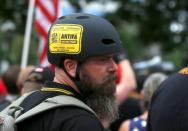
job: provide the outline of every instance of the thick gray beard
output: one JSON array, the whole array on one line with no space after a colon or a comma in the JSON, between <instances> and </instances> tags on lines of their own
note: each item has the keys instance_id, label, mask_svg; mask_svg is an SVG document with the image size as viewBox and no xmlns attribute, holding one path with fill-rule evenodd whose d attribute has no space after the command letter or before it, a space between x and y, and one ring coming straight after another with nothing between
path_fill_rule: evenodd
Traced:
<instances>
[{"instance_id":1,"label":"thick gray beard","mask_svg":"<svg viewBox=\"0 0 188 131\"><path fill-rule=\"evenodd\" d=\"M89 97L86 100L86 104L92 108L98 116L98 117L102 123L104 121L110 124L111 123L118 118L118 107L115 101L115 98L114 97L100 96L95 95L94 97L94 95Z\"/></svg>"},{"instance_id":2,"label":"thick gray beard","mask_svg":"<svg viewBox=\"0 0 188 131\"><path fill-rule=\"evenodd\" d=\"M86 72L82 70L81 75L82 73L82 77L81 77L79 82L76 82L76 84L79 88L83 95L85 99L86 104L92 108L98 116L102 123L104 121L110 124L112 122L118 118L118 106L117 106L114 94L115 94L116 86L114 82L114 79L116 79L116 76L114 75L109 76L104 82L105 83L98 85L100 84L93 83L93 82L90 77Z\"/></svg>"}]
</instances>

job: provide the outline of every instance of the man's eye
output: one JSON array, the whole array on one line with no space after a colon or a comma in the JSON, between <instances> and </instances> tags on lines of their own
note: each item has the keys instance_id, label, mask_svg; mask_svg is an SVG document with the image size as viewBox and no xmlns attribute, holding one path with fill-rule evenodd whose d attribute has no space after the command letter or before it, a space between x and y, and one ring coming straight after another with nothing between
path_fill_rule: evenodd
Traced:
<instances>
[{"instance_id":1,"label":"man's eye","mask_svg":"<svg viewBox=\"0 0 188 131\"><path fill-rule=\"evenodd\" d=\"M104 61L108 61L108 59L104 58L105 59L101 59L101 61L106 62Z\"/></svg>"}]
</instances>

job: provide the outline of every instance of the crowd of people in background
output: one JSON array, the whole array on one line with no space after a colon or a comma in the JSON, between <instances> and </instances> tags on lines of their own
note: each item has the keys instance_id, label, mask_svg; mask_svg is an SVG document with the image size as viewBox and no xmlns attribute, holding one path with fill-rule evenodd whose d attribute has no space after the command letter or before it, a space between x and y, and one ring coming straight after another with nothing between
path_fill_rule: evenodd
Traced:
<instances>
[{"instance_id":1,"label":"crowd of people in background","mask_svg":"<svg viewBox=\"0 0 188 131\"><path fill-rule=\"evenodd\" d=\"M54 71L49 67L39 67L32 65L34 66L27 66L27 67L22 69L19 65L12 65L2 74L1 78L0 89L1 89L0 96L0 111L7 107L9 105L18 98L23 95L30 92L38 90L42 87L45 81L52 81L54 77Z\"/></svg>"},{"instance_id":2,"label":"crowd of people in background","mask_svg":"<svg viewBox=\"0 0 188 131\"><path fill-rule=\"evenodd\" d=\"M139 76L136 73L132 67L129 60L125 56L119 61L125 61L129 63L120 66L121 62L117 62L118 66L117 72L117 76L118 76L116 81L117 85L116 98L118 102L119 108L119 118L109 125L108 124L109 128L113 131L146 131L148 111L151 100L152 95L159 86L161 82L167 78L169 74L157 70L148 73L144 78ZM33 91L40 90L45 81L52 81L54 77L54 72L52 68L46 67L28 66L23 69L16 65L12 65L1 75L0 84L0 110L3 110L5 108L20 96L26 93L32 92ZM180 72L186 77L187 70L185 69ZM169 113L174 117L173 113L170 113L172 109L169 109ZM151 108L152 110L156 110L155 108ZM158 106L158 109L163 107ZM166 131L169 128L165 128ZM149 129L152 131L155 129ZM141 85L142 87L137 88ZM164 103L166 104L162 106L164 106L168 103ZM165 125L161 127L166 127ZM160 131L162 130L160 126ZM163 111L159 109L157 110ZM162 101L157 100L160 102ZM122 71L125 70L125 72ZM156 113L151 113L154 114ZM170 89L170 85L169 86Z\"/></svg>"},{"instance_id":3,"label":"crowd of people in background","mask_svg":"<svg viewBox=\"0 0 188 131\"><path fill-rule=\"evenodd\" d=\"M143 78L140 80L138 76L132 66L130 62L126 56L124 52L119 54L114 58L116 61L118 66L117 70L116 89L116 99L118 103L119 109L119 118L111 123L110 125L107 125L111 131L146 131L148 111L152 95L161 82L167 78L167 74L163 72L156 71L147 74L143 80ZM46 81L53 81L54 75L54 70L48 67L38 67L34 65L30 65L23 69L17 65L12 65L1 75L0 84L0 110L4 109L15 100L21 96L25 94L29 93L33 91L40 90L43 85ZM138 82L142 81L142 84L138 83ZM136 87L141 85L143 87ZM116 58L119 56L121 58Z\"/></svg>"}]
</instances>

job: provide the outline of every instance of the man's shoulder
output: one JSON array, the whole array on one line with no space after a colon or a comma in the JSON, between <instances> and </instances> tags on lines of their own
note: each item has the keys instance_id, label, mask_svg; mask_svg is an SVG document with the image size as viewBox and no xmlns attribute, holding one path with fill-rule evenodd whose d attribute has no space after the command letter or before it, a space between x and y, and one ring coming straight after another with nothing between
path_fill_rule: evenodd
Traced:
<instances>
[{"instance_id":1,"label":"man's shoulder","mask_svg":"<svg viewBox=\"0 0 188 131\"><path fill-rule=\"evenodd\" d=\"M50 131L54 129L64 130L64 131L68 130L73 131L84 130L97 131L102 131L103 129L103 128L100 122L97 117L93 114L83 109L76 107L70 106L66 106L68 107L61 107L55 108L51 110L46 111L39 114L30 118L27 120L20 123L18 123L18 129L27 129L31 128L33 130L38 129L42 130L46 130ZM34 125L38 125L37 127Z\"/></svg>"},{"instance_id":2,"label":"man's shoulder","mask_svg":"<svg viewBox=\"0 0 188 131\"><path fill-rule=\"evenodd\" d=\"M82 119L86 119L87 121L87 119L95 121L99 121L97 117L92 113L82 108L73 106L62 106L64 107L59 107L51 111L51 112L55 112L52 114L57 115L61 114L61 117L62 115L64 119L72 119L70 118L74 119L77 118Z\"/></svg>"},{"instance_id":3,"label":"man's shoulder","mask_svg":"<svg viewBox=\"0 0 188 131\"><path fill-rule=\"evenodd\" d=\"M103 129L101 124L98 118L93 114L83 109L75 107L64 107L66 108L61 108L59 111L63 112L62 113L61 116L65 118L59 118L64 120L61 121L65 123L64 125L64 128L72 128L76 130L77 129L83 130L98 131L102 131ZM57 110L58 111L58 108Z\"/></svg>"}]
</instances>

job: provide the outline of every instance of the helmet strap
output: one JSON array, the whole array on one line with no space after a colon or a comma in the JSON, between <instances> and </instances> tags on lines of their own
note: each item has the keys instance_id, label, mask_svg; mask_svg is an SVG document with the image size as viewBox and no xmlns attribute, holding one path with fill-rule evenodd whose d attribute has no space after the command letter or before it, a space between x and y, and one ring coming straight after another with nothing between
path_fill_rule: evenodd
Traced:
<instances>
[{"instance_id":1,"label":"helmet strap","mask_svg":"<svg viewBox=\"0 0 188 131\"><path fill-rule=\"evenodd\" d=\"M80 71L80 70L82 63L81 62L77 62L76 73L75 77L75 81L80 81L80 75L79 77Z\"/></svg>"},{"instance_id":2,"label":"helmet strap","mask_svg":"<svg viewBox=\"0 0 188 131\"><path fill-rule=\"evenodd\" d=\"M70 78L72 79L70 80L76 81L80 81L79 72L80 72L81 62L77 62L76 72L75 77L73 77L69 74L65 68L64 64L62 64L65 62L62 62L61 66L60 64L60 69L61 67L64 71L69 77Z\"/></svg>"}]
</instances>

